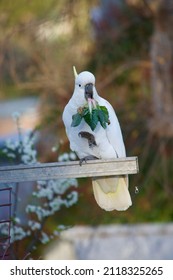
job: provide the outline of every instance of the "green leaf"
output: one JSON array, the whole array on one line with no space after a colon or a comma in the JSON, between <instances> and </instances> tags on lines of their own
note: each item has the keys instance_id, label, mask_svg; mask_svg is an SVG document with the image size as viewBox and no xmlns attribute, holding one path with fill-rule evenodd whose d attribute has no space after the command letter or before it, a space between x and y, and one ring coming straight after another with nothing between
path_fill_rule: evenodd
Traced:
<instances>
[{"instance_id":1,"label":"green leaf","mask_svg":"<svg viewBox=\"0 0 173 280\"><path fill-rule=\"evenodd\" d=\"M78 126L80 123L83 118L88 125L89 125L92 130L93 131L94 131L98 123L98 121L105 130L108 123L109 125L110 123L109 118L109 114L107 108L104 106L99 106L99 104L97 104L97 107L92 109L92 111L90 114L89 108L85 106L82 108L81 106L78 110L78 113L74 114L72 117L72 122L71 126L74 127Z\"/></svg>"},{"instance_id":2,"label":"green leaf","mask_svg":"<svg viewBox=\"0 0 173 280\"><path fill-rule=\"evenodd\" d=\"M100 109L104 114L105 121L108 122L109 120L109 114L107 108L104 106L100 106Z\"/></svg>"},{"instance_id":3,"label":"green leaf","mask_svg":"<svg viewBox=\"0 0 173 280\"><path fill-rule=\"evenodd\" d=\"M100 123L104 129L106 129L106 125L109 124L110 124L108 111L106 107L104 106L99 106L98 113L98 115Z\"/></svg>"},{"instance_id":4,"label":"green leaf","mask_svg":"<svg viewBox=\"0 0 173 280\"><path fill-rule=\"evenodd\" d=\"M78 113L74 114L72 117L72 121L71 126L74 127L78 126L81 122L82 118L82 115Z\"/></svg>"},{"instance_id":5,"label":"green leaf","mask_svg":"<svg viewBox=\"0 0 173 280\"><path fill-rule=\"evenodd\" d=\"M98 117L97 110L95 109L93 109L91 114L88 110L88 113L84 115L84 119L88 125L89 125L92 130L92 131L96 128L98 121Z\"/></svg>"},{"instance_id":6,"label":"green leaf","mask_svg":"<svg viewBox=\"0 0 173 280\"><path fill-rule=\"evenodd\" d=\"M102 110L98 110L98 118L102 127L105 129L106 129L106 124L105 115L103 111Z\"/></svg>"},{"instance_id":7,"label":"green leaf","mask_svg":"<svg viewBox=\"0 0 173 280\"><path fill-rule=\"evenodd\" d=\"M98 110L94 109L92 111L92 123L94 128L93 131L95 129L99 120L98 115Z\"/></svg>"}]
</instances>

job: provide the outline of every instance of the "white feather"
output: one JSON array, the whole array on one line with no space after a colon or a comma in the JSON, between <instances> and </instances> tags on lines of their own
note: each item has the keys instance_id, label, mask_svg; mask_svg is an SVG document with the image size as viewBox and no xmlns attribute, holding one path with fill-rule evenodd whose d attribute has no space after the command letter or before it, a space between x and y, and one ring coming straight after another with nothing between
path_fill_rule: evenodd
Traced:
<instances>
[{"instance_id":1,"label":"white feather","mask_svg":"<svg viewBox=\"0 0 173 280\"><path fill-rule=\"evenodd\" d=\"M95 88L95 78L93 74L89 72L85 71L77 75L75 81L75 85L74 92L71 98L65 108L63 114L63 121L65 125L68 138L70 142L70 147L72 151L75 151L80 159L87 156L91 155L101 159L110 159L120 157L125 157L126 153L122 135L120 126L116 115L114 110L109 102L99 96ZM93 189L95 198L99 206L107 211L111 211L115 209L119 211L122 210L126 210L132 204L130 195L128 189L128 176L110 177L112 178L107 177L100 179L93 179ZM71 126L72 119L72 115L76 114L79 107L83 107L86 103L85 95L84 93L85 85L91 82L94 86L93 91L93 99L101 106L105 106L107 109L109 114L110 124L104 129L99 123L94 131L92 131L88 124L83 120L81 122L79 126L75 127ZM83 138L78 135L80 131L85 131L91 133L95 138L97 146L89 147L87 139Z\"/></svg>"}]
</instances>

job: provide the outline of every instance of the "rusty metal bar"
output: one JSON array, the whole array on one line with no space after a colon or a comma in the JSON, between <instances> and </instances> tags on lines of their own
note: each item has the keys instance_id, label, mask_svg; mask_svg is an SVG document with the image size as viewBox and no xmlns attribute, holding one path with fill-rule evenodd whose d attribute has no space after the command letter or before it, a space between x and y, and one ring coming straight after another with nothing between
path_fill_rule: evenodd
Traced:
<instances>
[{"instance_id":1,"label":"rusty metal bar","mask_svg":"<svg viewBox=\"0 0 173 280\"><path fill-rule=\"evenodd\" d=\"M0 192L8 192L8 202L0 204L1 211L5 210L8 211L8 218L3 220L0 220L0 224L7 224L8 229L7 234L8 235L0 235L0 259L8 259L10 256L10 237L11 219L11 207L12 203L11 198L11 194L12 190L11 187L6 187L8 188L0 188Z\"/></svg>"}]
</instances>

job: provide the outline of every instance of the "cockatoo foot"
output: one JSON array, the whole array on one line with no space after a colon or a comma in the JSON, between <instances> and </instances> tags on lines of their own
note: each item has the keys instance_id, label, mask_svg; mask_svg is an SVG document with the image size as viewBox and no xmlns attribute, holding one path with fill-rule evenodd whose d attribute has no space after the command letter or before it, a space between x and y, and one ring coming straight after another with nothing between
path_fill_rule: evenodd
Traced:
<instances>
[{"instance_id":1,"label":"cockatoo foot","mask_svg":"<svg viewBox=\"0 0 173 280\"><path fill-rule=\"evenodd\" d=\"M98 159L97 157L90 155L85 157L80 159L79 164L81 167L83 163L84 161L85 163L89 160L93 160Z\"/></svg>"},{"instance_id":2,"label":"cockatoo foot","mask_svg":"<svg viewBox=\"0 0 173 280\"><path fill-rule=\"evenodd\" d=\"M98 143L96 143L94 135L90 133L85 131L82 131L78 133L78 136L84 138L88 140L88 144L90 148L92 148L98 145L96 144Z\"/></svg>"}]
</instances>

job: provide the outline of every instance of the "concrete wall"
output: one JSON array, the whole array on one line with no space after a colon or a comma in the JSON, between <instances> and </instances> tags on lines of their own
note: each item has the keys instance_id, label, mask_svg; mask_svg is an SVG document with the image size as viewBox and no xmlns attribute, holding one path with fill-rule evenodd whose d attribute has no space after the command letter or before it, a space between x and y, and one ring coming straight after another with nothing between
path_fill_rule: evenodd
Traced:
<instances>
[{"instance_id":1,"label":"concrete wall","mask_svg":"<svg viewBox=\"0 0 173 280\"><path fill-rule=\"evenodd\" d=\"M45 259L84 259L88 260L95 259L108 259L106 260L121 259L173 259L173 224L139 224L135 225L114 225L94 227L80 226L75 227L63 232L59 241L53 243L45 255Z\"/></svg>"}]
</instances>

